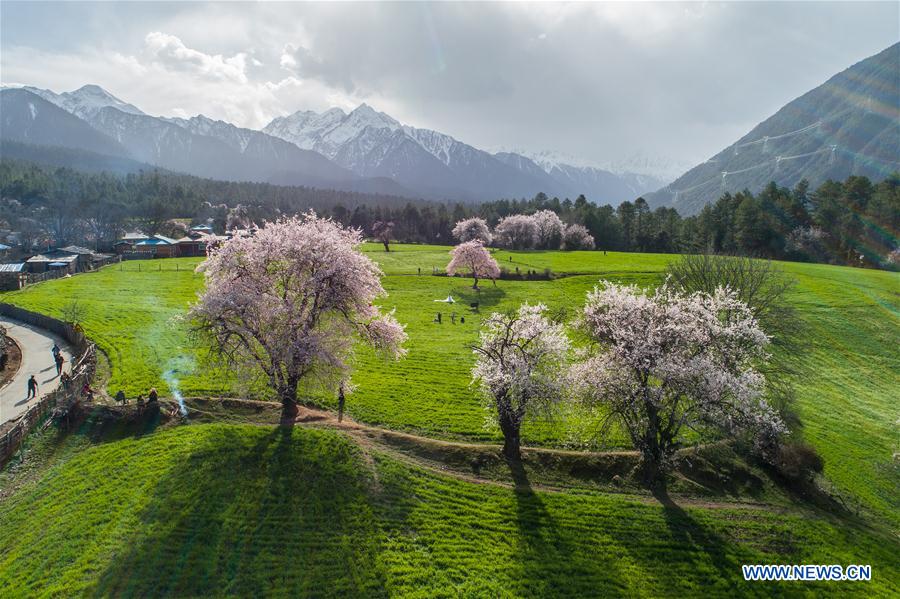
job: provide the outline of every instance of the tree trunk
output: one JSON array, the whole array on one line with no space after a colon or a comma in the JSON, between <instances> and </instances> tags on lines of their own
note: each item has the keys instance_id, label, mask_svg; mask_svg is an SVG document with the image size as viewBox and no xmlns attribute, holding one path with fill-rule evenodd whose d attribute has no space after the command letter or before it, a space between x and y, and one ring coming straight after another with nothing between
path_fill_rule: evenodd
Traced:
<instances>
[{"instance_id":1,"label":"tree trunk","mask_svg":"<svg viewBox=\"0 0 900 599\"><path fill-rule=\"evenodd\" d=\"M299 412L298 404L296 398L298 380L288 381L288 386L278 392L282 402L281 425L293 426Z\"/></svg>"},{"instance_id":2,"label":"tree trunk","mask_svg":"<svg viewBox=\"0 0 900 599\"><path fill-rule=\"evenodd\" d=\"M647 428L644 434L642 446L642 467L644 483L654 489L664 482L664 475L662 468L664 453L660 438L660 423L658 410L651 402L647 401L644 406L647 413Z\"/></svg>"},{"instance_id":3,"label":"tree trunk","mask_svg":"<svg viewBox=\"0 0 900 599\"><path fill-rule=\"evenodd\" d=\"M473 284L473 288L474 290L478 290L478 277L473 274L474 282Z\"/></svg>"},{"instance_id":4,"label":"tree trunk","mask_svg":"<svg viewBox=\"0 0 900 599\"><path fill-rule=\"evenodd\" d=\"M386 252L389 252L389 242L383 241L383 244Z\"/></svg>"},{"instance_id":5,"label":"tree trunk","mask_svg":"<svg viewBox=\"0 0 900 599\"><path fill-rule=\"evenodd\" d=\"M520 440L520 424L510 417L501 416L499 424L504 437L503 453L506 457L517 461L521 461Z\"/></svg>"}]
</instances>

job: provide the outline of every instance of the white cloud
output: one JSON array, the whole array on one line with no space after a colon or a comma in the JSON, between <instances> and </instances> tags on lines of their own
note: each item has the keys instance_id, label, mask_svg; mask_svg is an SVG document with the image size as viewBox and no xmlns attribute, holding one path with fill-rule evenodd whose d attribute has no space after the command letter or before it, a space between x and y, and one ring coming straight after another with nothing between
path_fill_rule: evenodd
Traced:
<instances>
[{"instance_id":1,"label":"white cloud","mask_svg":"<svg viewBox=\"0 0 900 599\"><path fill-rule=\"evenodd\" d=\"M293 71L297 68L297 62L293 54L297 51L297 47L294 44L288 43L283 48L279 63L282 68Z\"/></svg>"},{"instance_id":2,"label":"white cloud","mask_svg":"<svg viewBox=\"0 0 900 599\"><path fill-rule=\"evenodd\" d=\"M242 84L247 82L246 70L246 53L240 52L227 58L219 54L211 55L188 47L176 36L156 31L148 33L145 38L145 51L152 62L170 69L187 71L208 78L234 81Z\"/></svg>"}]
</instances>

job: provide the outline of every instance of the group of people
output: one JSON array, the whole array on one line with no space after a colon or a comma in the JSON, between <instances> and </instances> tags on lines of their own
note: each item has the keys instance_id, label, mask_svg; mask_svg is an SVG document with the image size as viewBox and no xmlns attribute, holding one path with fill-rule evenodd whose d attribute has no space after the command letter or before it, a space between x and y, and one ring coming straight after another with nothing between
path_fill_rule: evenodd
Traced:
<instances>
[{"instance_id":1,"label":"group of people","mask_svg":"<svg viewBox=\"0 0 900 599\"><path fill-rule=\"evenodd\" d=\"M155 388L151 388L146 399L146 404L150 404L158 402L158 393ZM114 397L116 402L124 405L128 401L123 390L119 390ZM143 408L145 404L145 400L143 395L139 394L136 400L138 408Z\"/></svg>"},{"instance_id":2,"label":"group of people","mask_svg":"<svg viewBox=\"0 0 900 599\"><path fill-rule=\"evenodd\" d=\"M69 373L63 372L65 360L61 349L55 341L51 351L58 376L63 388L68 390L72 383L72 377ZM31 375L27 382L27 395L26 399L36 398L39 387L35 375ZM83 395L89 400L93 399L94 391L86 381L81 391Z\"/></svg>"},{"instance_id":3,"label":"group of people","mask_svg":"<svg viewBox=\"0 0 900 599\"><path fill-rule=\"evenodd\" d=\"M51 350L57 373L63 383L66 388L69 380L69 375L62 372L63 366L65 359L58 344L55 341ZM36 398L38 390L38 383L34 374L27 380L27 395L26 399Z\"/></svg>"}]
</instances>

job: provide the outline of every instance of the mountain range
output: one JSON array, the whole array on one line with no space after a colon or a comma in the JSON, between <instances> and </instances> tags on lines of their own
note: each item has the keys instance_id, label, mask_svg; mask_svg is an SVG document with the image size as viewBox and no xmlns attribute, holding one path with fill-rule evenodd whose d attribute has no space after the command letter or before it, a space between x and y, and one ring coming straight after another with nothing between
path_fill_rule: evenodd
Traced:
<instances>
[{"instance_id":1,"label":"mountain range","mask_svg":"<svg viewBox=\"0 0 900 599\"><path fill-rule=\"evenodd\" d=\"M731 145L701 164L687 170L683 164L638 155L604 169L548 152L490 151L480 149L440 132L406 125L364 103L352 110L300 111L274 119L259 132L200 115L190 118L154 117L92 84L64 94L33 87L0 89L0 153L5 156L99 169L111 164L116 169L159 168L227 181L252 181L378 193L418 198L470 201L530 197L542 191L550 196L574 198L581 194L599 204L615 204L642 196L653 206L675 207L682 215L692 215L727 191L758 190L771 181L790 187L805 178L814 187L829 179L841 180L854 173L879 180L900 168L900 43L860 62L788 104ZM85 152L73 161L73 152ZM679 172L685 173L666 185Z\"/></svg>"},{"instance_id":2,"label":"mountain range","mask_svg":"<svg viewBox=\"0 0 900 599\"><path fill-rule=\"evenodd\" d=\"M734 143L690 170L659 191L644 196L651 206L672 206L682 215L694 214L727 191L732 192L748 189L755 193L772 180L781 186L792 187L805 178L814 188L829 179L842 181L851 175L862 175L874 180L881 180L900 169L900 42L848 68L814 89L790 102Z\"/></svg>"},{"instance_id":3,"label":"mountain range","mask_svg":"<svg viewBox=\"0 0 900 599\"><path fill-rule=\"evenodd\" d=\"M618 203L659 187L663 183L651 176L628 173L615 173L595 167L535 161L520 153L483 151L440 132L408 126L364 103L350 112L335 108L322 112L302 111L275 119L261 131L242 128L200 115L188 119L151 116L93 84L63 94L34 87L2 89L3 114L0 140L7 142L4 154L20 156L25 152L33 159L39 152L33 148L25 151L22 144L71 149L122 159L116 164L147 165L221 180L252 181L342 189L415 197L471 201L532 196L540 192L561 197L576 197L580 193L597 202ZM72 155L53 151L53 157Z\"/></svg>"}]
</instances>

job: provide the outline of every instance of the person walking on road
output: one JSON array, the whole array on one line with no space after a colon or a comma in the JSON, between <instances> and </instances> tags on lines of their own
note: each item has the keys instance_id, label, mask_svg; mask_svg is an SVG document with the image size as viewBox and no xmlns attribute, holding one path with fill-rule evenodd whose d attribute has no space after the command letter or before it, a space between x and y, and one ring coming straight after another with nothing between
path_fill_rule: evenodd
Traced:
<instances>
[{"instance_id":1,"label":"person walking on road","mask_svg":"<svg viewBox=\"0 0 900 599\"><path fill-rule=\"evenodd\" d=\"M32 375L27 382L28 394L26 399L30 399L37 396L36 395L38 387L38 384L34 375Z\"/></svg>"},{"instance_id":2,"label":"person walking on road","mask_svg":"<svg viewBox=\"0 0 900 599\"><path fill-rule=\"evenodd\" d=\"M56 342L54 342L54 344L52 348L51 349L54 359L54 360L59 356L61 352L60 348Z\"/></svg>"},{"instance_id":3,"label":"person walking on road","mask_svg":"<svg viewBox=\"0 0 900 599\"><path fill-rule=\"evenodd\" d=\"M57 376L60 376L62 374L63 364L65 360L61 352L56 354L55 359L55 363L57 372Z\"/></svg>"}]
</instances>

